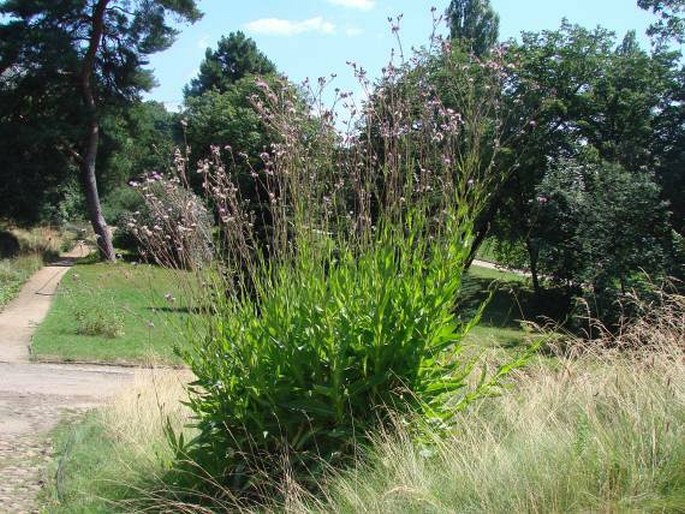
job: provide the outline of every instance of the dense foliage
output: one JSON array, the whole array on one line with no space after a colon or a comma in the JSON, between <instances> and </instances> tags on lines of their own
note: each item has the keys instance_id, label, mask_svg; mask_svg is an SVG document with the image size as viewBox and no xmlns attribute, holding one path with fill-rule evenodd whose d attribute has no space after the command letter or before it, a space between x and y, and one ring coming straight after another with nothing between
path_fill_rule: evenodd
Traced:
<instances>
[{"instance_id":1,"label":"dense foliage","mask_svg":"<svg viewBox=\"0 0 685 514\"><path fill-rule=\"evenodd\" d=\"M610 329L617 329L623 316L634 314L634 299L646 296L649 289L663 280L670 246L670 232L666 205L659 197L659 187L647 173L630 173L616 164L561 161L552 166L537 188L532 235L530 239L531 251L539 270L543 270L547 279L555 282L584 303L575 314L589 315L598 318Z\"/></svg>"},{"instance_id":2,"label":"dense foliage","mask_svg":"<svg viewBox=\"0 0 685 514\"><path fill-rule=\"evenodd\" d=\"M674 252L672 228L681 232L683 216L682 174L683 96L685 82L678 54L658 46L650 53L638 47L634 33L628 33L618 44L612 33L600 28L590 30L564 23L560 30L526 33L509 47L506 58L513 71L506 101L510 119L530 117L529 131L514 137L509 147L518 167L495 194L479 221L477 243L488 233L497 241L499 259L512 266L529 269L541 301L545 296L545 278L554 278L553 285L565 284L566 294L590 301L590 314L611 324L620 314L636 283L632 279L646 272L658 284L665 273L678 273L680 257ZM554 182L561 188L576 184L575 172L590 163L605 178L605 196L589 201L597 181L568 190L568 195L585 194L584 208L554 210L540 205L540 194ZM602 232L608 225L604 216L616 214L611 223L622 228L608 237ZM586 249L602 247L603 257ZM587 274L603 275L601 285ZM623 237L621 244L603 244ZM590 223L597 223L596 230L589 229ZM583 236L576 231L583 225ZM620 266L606 264L622 262Z\"/></svg>"},{"instance_id":3,"label":"dense foliage","mask_svg":"<svg viewBox=\"0 0 685 514\"><path fill-rule=\"evenodd\" d=\"M93 3L83 0L55 3L32 0L6 0L0 4L0 14L4 16L0 29L0 73L2 77L2 91L9 109L0 115L0 122L10 131L45 123L51 127L40 136L37 149L29 138L14 140L23 156L33 163L34 151L38 160L42 148L58 149L64 156L61 160L76 166L85 197L88 217L97 236L97 244L103 259L114 260L114 253L109 228L102 214L96 174L101 122L107 107L127 104L153 85L151 71L143 69L148 55L169 48L177 33L167 20L168 15L176 15L180 20L195 21L201 16L193 0L135 1L99 0ZM58 165L58 183L69 172Z\"/></svg>"},{"instance_id":4,"label":"dense foliage","mask_svg":"<svg viewBox=\"0 0 685 514\"><path fill-rule=\"evenodd\" d=\"M234 84L245 77L255 75L268 75L276 73L276 67L257 47L254 41L239 31L223 37L218 41L217 50L207 49L205 57L200 66L198 76L191 81L184 91L187 98L196 97L208 92L224 93Z\"/></svg>"}]
</instances>

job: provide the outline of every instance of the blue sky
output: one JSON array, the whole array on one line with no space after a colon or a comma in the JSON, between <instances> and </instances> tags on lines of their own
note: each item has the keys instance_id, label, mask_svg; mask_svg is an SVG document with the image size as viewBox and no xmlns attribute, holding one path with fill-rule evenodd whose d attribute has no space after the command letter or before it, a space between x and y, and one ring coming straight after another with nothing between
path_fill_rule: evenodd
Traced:
<instances>
[{"instance_id":1,"label":"blue sky","mask_svg":"<svg viewBox=\"0 0 685 514\"><path fill-rule=\"evenodd\" d=\"M254 39L261 50L293 81L300 82L308 77L312 79L336 73L335 87L352 91L359 90L346 63L352 60L364 66L373 77L387 61L394 39L391 34L387 18L402 13L401 37L405 48L427 44L431 32L432 20L430 9L433 5L442 13L450 1L402 0L256 0L251 2L240 0L198 0L199 7L205 14L204 18L193 26L180 26L181 33L172 48L151 58L150 67L154 69L159 86L145 97L163 102L173 110L182 100L182 89L196 74L207 47L214 47L221 36L240 29ZM563 18L587 27L603 26L614 31L620 36L632 28L642 35L654 16L636 7L636 0L490 0L500 17L500 39L505 40L517 36L522 31L534 31L558 28Z\"/></svg>"}]
</instances>

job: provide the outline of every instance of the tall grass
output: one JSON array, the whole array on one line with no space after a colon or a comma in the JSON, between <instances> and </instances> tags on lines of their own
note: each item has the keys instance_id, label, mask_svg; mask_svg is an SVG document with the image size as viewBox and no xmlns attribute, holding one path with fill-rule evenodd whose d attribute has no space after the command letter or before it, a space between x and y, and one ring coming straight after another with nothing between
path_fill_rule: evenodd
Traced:
<instances>
[{"instance_id":1,"label":"tall grass","mask_svg":"<svg viewBox=\"0 0 685 514\"><path fill-rule=\"evenodd\" d=\"M682 342L666 341L641 354L609 354L605 351L585 353L582 358L563 358L552 368L546 360L517 375L515 391L459 414L452 437L445 439L436 434L430 446L419 448L402 424L380 434L359 465L332 478L317 499L300 492L286 502L288 512L627 512L682 512L685 506L685 364Z\"/></svg>"}]
</instances>

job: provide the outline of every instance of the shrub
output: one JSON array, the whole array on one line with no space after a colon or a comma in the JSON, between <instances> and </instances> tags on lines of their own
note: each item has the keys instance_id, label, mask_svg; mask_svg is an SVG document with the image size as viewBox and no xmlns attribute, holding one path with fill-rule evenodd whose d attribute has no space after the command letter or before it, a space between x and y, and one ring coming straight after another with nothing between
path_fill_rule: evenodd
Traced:
<instances>
[{"instance_id":1,"label":"shrub","mask_svg":"<svg viewBox=\"0 0 685 514\"><path fill-rule=\"evenodd\" d=\"M103 215L108 222L115 227L113 238L113 242L116 248L129 251L138 254L139 250L138 244L138 240L133 233L129 223L135 212L143 212L145 209L145 199L137 190L129 186L125 186L114 189L103 201Z\"/></svg>"},{"instance_id":2,"label":"shrub","mask_svg":"<svg viewBox=\"0 0 685 514\"><path fill-rule=\"evenodd\" d=\"M87 212L86 201L85 196L79 181L73 178L57 187L56 195L59 199L57 205L51 210L53 211L50 215L50 219L62 226L68 223L73 223L86 221L85 213Z\"/></svg>"},{"instance_id":3,"label":"shrub","mask_svg":"<svg viewBox=\"0 0 685 514\"><path fill-rule=\"evenodd\" d=\"M68 313L72 318L75 325L75 333L79 335L103 337L113 339L124 335L124 318L120 308L115 302L113 298L99 291L87 288L76 287L65 289L64 293L67 299ZM74 282L81 282L80 274L72 274L71 277Z\"/></svg>"},{"instance_id":4,"label":"shrub","mask_svg":"<svg viewBox=\"0 0 685 514\"><path fill-rule=\"evenodd\" d=\"M73 315L77 325L76 332L79 335L94 336L101 336L112 339L119 337L123 335L124 323L123 318L119 312L110 306L89 303L88 305L80 305L75 307L73 311Z\"/></svg>"},{"instance_id":5,"label":"shrub","mask_svg":"<svg viewBox=\"0 0 685 514\"><path fill-rule=\"evenodd\" d=\"M579 313L601 321L607 327L618 330L622 318L635 316L637 312L631 304L635 293L645 296L653 291L653 282L663 282L671 236L666 205L660 197L659 188L649 173L642 171L629 172L615 164L561 160L553 165L537 188L538 202L534 242L538 250L538 269L558 284L565 284L584 307ZM645 269L651 274L651 280L646 277Z\"/></svg>"},{"instance_id":6,"label":"shrub","mask_svg":"<svg viewBox=\"0 0 685 514\"><path fill-rule=\"evenodd\" d=\"M234 491L257 493L264 484L292 473L305 481L333 463L344 462L371 431L387 422L389 409L406 414L420 412L433 428L446 429L458 411L500 384L504 376L525 359L509 362L467 388L467 379L476 363L461 356L462 338L480 317L462 319L456 309L457 296L472 240L473 223L495 178L493 171L498 142L499 66L477 64L446 46L439 54L422 54L405 69L390 68L359 123L365 128L350 132L342 142L334 131L335 113L305 107L290 87L274 90L262 82L266 100L255 99L255 106L280 142L263 154L264 170L253 175L269 192L270 237L262 247L254 233L254 221L216 148L212 158L199 164L205 189L217 209L223 240L220 268L202 278L211 295L204 300L207 310L192 330L193 349L184 355L198 380L191 387L189 404L196 414L199 434L187 449L195 471L212 477L206 484L225 485ZM453 73L440 77L442 87L449 78L454 109L443 103L428 79L438 60Z\"/></svg>"},{"instance_id":7,"label":"shrub","mask_svg":"<svg viewBox=\"0 0 685 514\"><path fill-rule=\"evenodd\" d=\"M144 258L151 260L162 266L180 269L199 269L212 260L212 235L213 225L211 216L199 197L193 193L181 179L185 174L167 177L154 173L147 177L140 183L133 183L144 198L144 207L129 218L127 228L137 239L142 249L141 254Z\"/></svg>"}]
</instances>

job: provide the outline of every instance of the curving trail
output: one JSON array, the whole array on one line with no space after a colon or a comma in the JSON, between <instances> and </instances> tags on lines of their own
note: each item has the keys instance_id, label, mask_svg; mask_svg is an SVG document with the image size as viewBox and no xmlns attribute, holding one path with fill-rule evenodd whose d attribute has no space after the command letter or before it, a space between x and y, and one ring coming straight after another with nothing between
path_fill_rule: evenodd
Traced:
<instances>
[{"instance_id":1,"label":"curving trail","mask_svg":"<svg viewBox=\"0 0 685 514\"><path fill-rule=\"evenodd\" d=\"M59 283L76 258L86 255L87 249L78 247L60 261L44 267L29 279L17 297L0 314L0 513L38 512L35 506L35 498L45 480L45 465L50 458L51 450L46 434L64 417L102 404L118 392L131 381L135 373L134 369L102 366L35 364L30 362L30 343L35 328L46 316Z\"/></svg>"}]
</instances>

